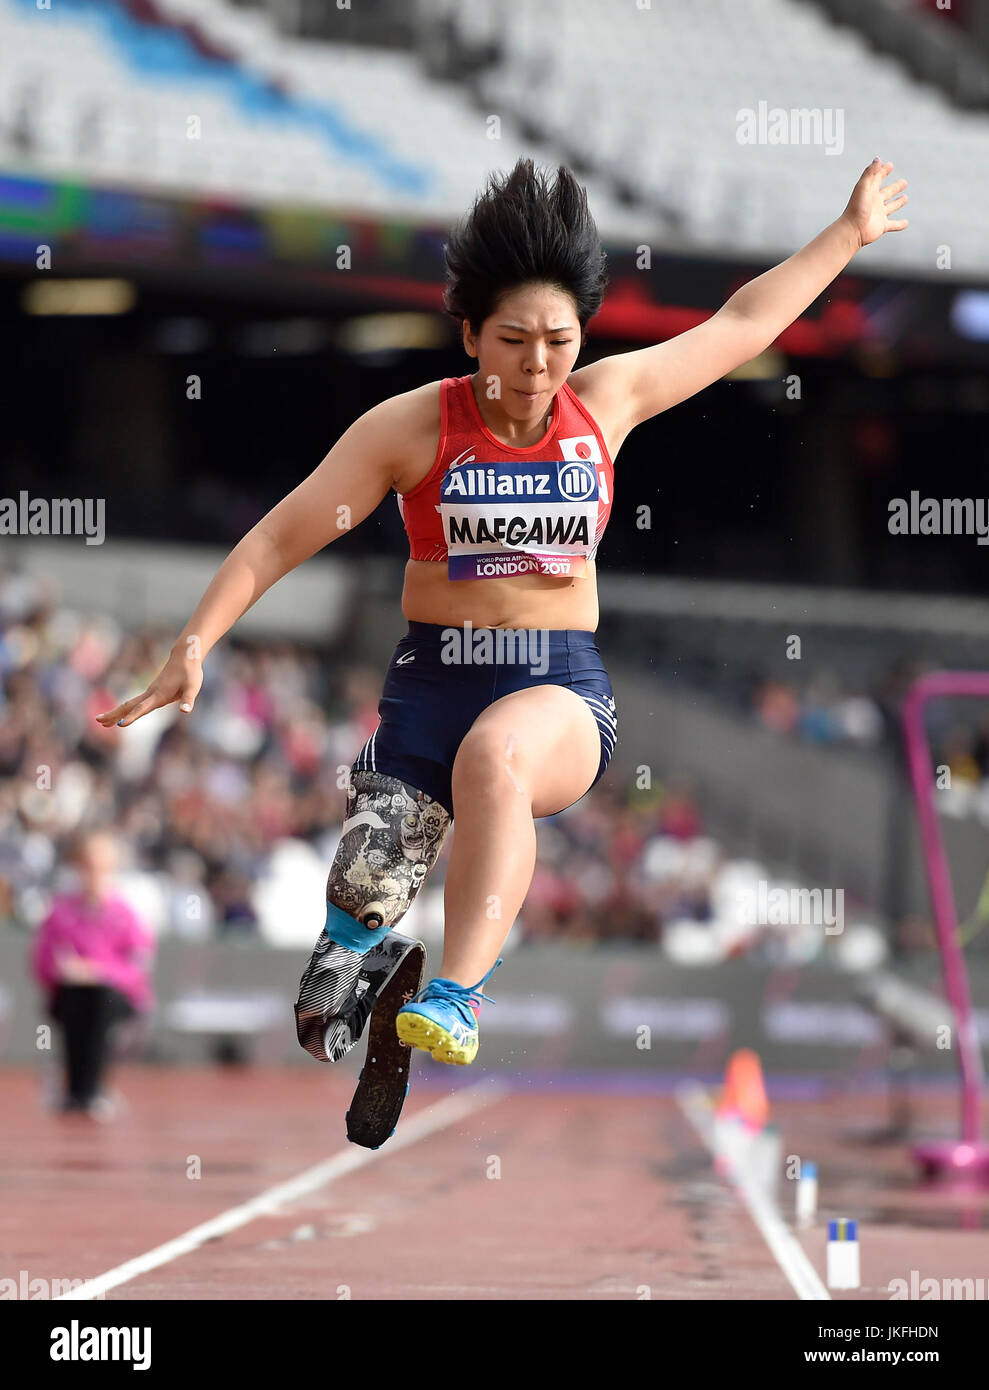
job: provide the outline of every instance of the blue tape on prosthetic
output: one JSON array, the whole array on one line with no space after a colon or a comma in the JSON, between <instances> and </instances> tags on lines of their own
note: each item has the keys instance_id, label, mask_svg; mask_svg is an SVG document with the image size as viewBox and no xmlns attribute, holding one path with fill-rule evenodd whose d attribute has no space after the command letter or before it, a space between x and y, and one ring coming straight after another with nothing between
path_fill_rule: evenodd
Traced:
<instances>
[{"instance_id":1,"label":"blue tape on prosthetic","mask_svg":"<svg viewBox=\"0 0 989 1390\"><path fill-rule=\"evenodd\" d=\"M389 926L383 923L379 928L370 929L334 904L328 902L324 929L331 941L359 954L366 955L390 930Z\"/></svg>"}]
</instances>

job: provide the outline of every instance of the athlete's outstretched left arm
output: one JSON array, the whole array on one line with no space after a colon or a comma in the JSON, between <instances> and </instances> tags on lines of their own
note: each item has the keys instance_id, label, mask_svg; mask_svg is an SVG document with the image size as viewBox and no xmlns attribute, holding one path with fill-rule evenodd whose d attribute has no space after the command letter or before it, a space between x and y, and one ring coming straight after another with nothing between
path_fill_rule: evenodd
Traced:
<instances>
[{"instance_id":1,"label":"athlete's outstretched left arm","mask_svg":"<svg viewBox=\"0 0 989 1390\"><path fill-rule=\"evenodd\" d=\"M889 220L889 215L906 203L905 179L880 187L894 165L875 161L862 173L841 216L793 256L742 286L714 315L703 323L663 343L601 359L580 373L610 400L623 403L626 430L691 396L765 350L816 298L839 274L858 250L888 232L906 228L908 220Z\"/></svg>"}]
</instances>

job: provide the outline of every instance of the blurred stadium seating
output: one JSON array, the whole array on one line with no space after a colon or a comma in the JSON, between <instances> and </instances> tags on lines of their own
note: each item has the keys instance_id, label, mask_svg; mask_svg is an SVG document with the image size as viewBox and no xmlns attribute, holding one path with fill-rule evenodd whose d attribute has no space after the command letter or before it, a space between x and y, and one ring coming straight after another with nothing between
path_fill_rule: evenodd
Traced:
<instances>
[{"instance_id":1,"label":"blurred stadium seating","mask_svg":"<svg viewBox=\"0 0 989 1390\"><path fill-rule=\"evenodd\" d=\"M3 1212L5 1296L259 1301L267 1310L332 1298L673 1300L677 1303L812 1301L820 1340L827 1223L862 1223L864 1287L837 1294L881 1300L923 1269L954 1290L985 1269L985 1197L911 1186L903 1139L949 1126L959 1077L964 1144L948 1145L954 1178L973 1170L989 1027L989 700L986 690L986 534L889 522L902 499L943 495L984 520L989 396L989 0L562 0L0 0L0 331L7 353L0 450L0 1165L18 1199ZM612 515L599 558L599 647L617 697L619 740L605 778L565 812L535 822L536 869L485 1002L474 1072L417 1056L405 1118L384 1153L340 1152L352 1085L378 1095L396 1058L381 1027L330 1069L299 1047L294 1007L300 972L324 928L327 875L341 836L349 765L371 732L401 613L406 541L395 496L265 593L209 651L193 713L169 705L120 730L95 716L146 689L224 557L371 406L427 383L475 371L443 306L444 241L491 175L527 155L549 172L564 162L586 186L610 280L576 365L677 337L839 217L863 168L879 153L910 183L909 230L866 247L762 353L633 431L617 458ZM118 891L155 934L148 1013L120 1024L121 1086L80 1098L71 1073L111 1015L85 944L132 914L72 903L49 971L31 961L55 896L77 886L73 841L87 827L110 830ZM427 943L429 976L441 970L451 837L398 931ZM901 712L916 675L945 670L977 673L925 706L905 756ZM747 1152L732 1076L743 1062L765 1092ZM48 500L99 512L99 532L47 525ZM740 120L779 113L785 134L740 140ZM46 993L58 974L87 1029L79 1030ZM820 1208L787 1230L794 1187ZM242 1341L211 1336L228 1374ZM44 526L21 525L29 499L43 499ZM777 1326L759 1343L763 1360L784 1346ZM742 1339L722 1337L731 1375Z\"/></svg>"},{"instance_id":2,"label":"blurred stadium seating","mask_svg":"<svg viewBox=\"0 0 989 1390\"><path fill-rule=\"evenodd\" d=\"M816 309L803 334L628 441L602 568L602 651L620 676L633 730L609 777L574 809L539 826L539 867L510 946L552 937L596 945L635 940L701 963L748 951L810 960L825 940L740 933L735 904L742 883L846 883L855 915L884 927L890 945L931 944L899 768L895 681L902 666L979 663L985 604L952 596L982 569L974 539L889 540L885 503L941 450L954 478L981 476L976 440L988 408L977 282L989 272L989 189L973 175L989 154L989 118L917 71L895 33L829 20L825 7L793 0L616 6L603 0L370 2L359 15L320 5L189 0L0 0L0 170L18 192L4 208L4 311L24 337L8 471L19 485L83 488L111 497L113 535L158 546L148 571L173 562L168 541L234 543L369 403L466 366L438 313L441 228L467 208L488 173L527 153L546 166L567 160L584 179L626 310L592 351L626 349L624 329L678 331L710 313L713 295L797 248L839 212L861 167L877 152L897 158L911 182L910 236L883 238ZM6 571L0 591L0 800L4 830L0 914L27 932L61 879L64 838L86 820L113 824L128 849L127 887L160 932L194 940L241 935L303 948L313 940L344 804L340 775L375 722L382 653L355 652L353 634L396 612L402 535L392 500L332 554L341 573L382 576L373 597L338 579L319 604L308 588L287 641L240 626L211 656L193 720L163 710L121 735L96 728L92 715L147 684L175 632L175 614L141 615L160 582L105 602L123 562L94 550L71 558L91 582L38 588L37 567ZM134 279L136 312L73 322L34 314L36 221L85 203L76 190L98 190L79 220L58 223L66 258ZM986 818L989 755L982 711L934 711L935 754L953 773L940 806L978 831ZM835 158L815 139L739 144L738 113L768 105L841 114L844 147ZM324 272L332 232L348 218L355 237L374 241L380 285L348 291ZM314 217L291 236L313 249L286 297L259 283L299 206ZM406 924L432 941L441 934L444 856ZM187 225L202 208L231 214L202 234L232 252L224 280ZM374 306L414 280L419 322L372 319ZM944 246L970 295L966 328L935 261ZM985 876L984 847L967 837L959 854L966 893ZM641 240L657 251L648 291L626 282ZM268 210L245 270L235 260L254 207ZM161 200L130 242L131 193ZM783 397L789 352L802 359L806 393ZM159 280L152 250L168 219L174 257ZM941 591L925 603L851 585ZM38 764L57 765L56 795L34 787ZM656 505L657 523L644 532L635 520L643 498ZM183 393L190 371L208 382L194 406ZM806 642L799 664L783 657L789 631ZM849 586L818 597L794 583Z\"/></svg>"},{"instance_id":3,"label":"blurred stadium seating","mask_svg":"<svg viewBox=\"0 0 989 1390\"><path fill-rule=\"evenodd\" d=\"M478 167L515 161L524 148L509 126L494 145L464 89L430 82L402 52L283 37L266 17L213 0L190 7L177 2L133 5L123 0L67 0L51 12L39 11L32 0L0 0L0 158L10 172L23 169L159 190L191 192L257 201L294 202L392 214L411 211L420 217L458 215L474 194ZM589 187L604 231L646 226L643 216L632 218L592 180ZM553 160L550 149L536 153Z\"/></svg>"},{"instance_id":4,"label":"blurred stadium seating","mask_svg":"<svg viewBox=\"0 0 989 1390\"><path fill-rule=\"evenodd\" d=\"M150 629L128 632L112 619L79 613L49 585L10 569L0 573L0 841L0 915L12 930L27 931L43 916L50 895L72 882L62 854L71 832L88 824L112 827L127 861L119 886L161 935L199 941L235 934L255 935L275 945L307 946L320 927L319 909L345 806L342 775L375 724L380 672L299 644L230 640L211 653L193 716L188 720L172 706L147 716L125 732L101 729L92 716L147 683L157 670L170 634ZM538 824L539 865L510 947L553 938L591 945L633 941L664 946L681 962L711 963L751 951L770 960L810 960L824 950L825 937L809 923L805 931L767 932L741 922L737 898L760 880L782 884L764 864L734 858L708 834L690 782L672 775L642 790L631 777L604 783L570 810ZM441 937L446 846L428 884L406 919L406 927L433 941ZM37 785L41 765L51 769L51 790Z\"/></svg>"},{"instance_id":5,"label":"blurred stadium seating","mask_svg":"<svg viewBox=\"0 0 989 1390\"><path fill-rule=\"evenodd\" d=\"M595 171L607 169L628 194L676 219L677 230L692 246L768 256L808 240L819 230L821 204L839 201L848 180L842 160L828 157L821 142L738 144L738 111L757 108L761 96L772 109L839 111L844 131L842 149L861 150L860 165L888 151L893 111L898 146L909 150L911 187L924 205L911 212L913 237L885 239L873 264L930 270L933 236L985 270L989 264L984 231L989 210L989 190L984 187L970 206L956 202L953 191L989 158L989 122L983 112L961 114L941 93L912 79L897 61L873 50L852 28L836 28L815 7L786 0L760 0L743 5L717 0L693 8L689 25L675 6L655 3L646 13L633 6L602 6L599 0L553 0L539 5L505 7L500 60L481 83L491 108L527 115L532 126ZM450 15L463 13L458 0L450 0Z\"/></svg>"},{"instance_id":6,"label":"blurred stadium seating","mask_svg":"<svg viewBox=\"0 0 989 1390\"><path fill-rule=\"evenodd\" d=\"M647 9L592 0L547 0L539 5L432 3L416 12L425 36L445 20L458 42L442 82L400 51L283 35L267 13L211 0L63 0L48 12L29 0L0 0L0 158L8 166L154 188L431 217L459 214L476 189L478 171L493 162L509 166L523 150L551 163L560 154L582 171L603 233L643 237L651 230L698 250L770 257L808 240L821 228L821 209L848 198L848 165L828 155L826 127L813 138L740 145L737 114L759 106L840 114L838 154L854 150L857 166L889 150L891 130L910 158L912 237L886 239L872 251L869 268L930 273L940 245L973 272L989 271L989 187L971 173L989 163L989 120L983 110L964 111L850 27L837 27L816 7L791 0L707 0L685 25L680 7L657 1ZM459 70L458 55L480 52L490 56L475 69Z\"/></svg>"}]
</instances>

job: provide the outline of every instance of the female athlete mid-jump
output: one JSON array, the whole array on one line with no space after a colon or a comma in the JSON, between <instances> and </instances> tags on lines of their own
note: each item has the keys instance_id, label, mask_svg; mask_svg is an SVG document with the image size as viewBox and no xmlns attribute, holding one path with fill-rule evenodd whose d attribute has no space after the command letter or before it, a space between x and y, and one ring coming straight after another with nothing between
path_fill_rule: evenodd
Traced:
<instances>
[{"instance_id":1,"label":"female athlete mid-jump","mask_svg":"<svg viewBox=\"0 0 989 1390\"><path fill-rule=\"evenodd\" d=\"M478 362L474 374L433 382L379 403L351 425L316 469L252 528L226 559L148 690L98 717L103 726L124 725L176 700L188 713L202 685L202 657L270 586L341 534L339 518L356 527L394 488L411 545L401 606L410 628L395 649L385 678L378 727L352 765L343 831L327 883L327 921L302 979L297 1013L299 1040L314 1057L332 1061L355 1041L334 1042L325 1026L354 988L365 958L407 911L457 819L445 885L445 934L440 972L394 1016L391 1034L447 1063L469 1064L477 1053L481 992L528 891L536 858L535 819L556 814L581 798L603 775L616 743L618 712L594 636L598 621L594 557L612 507L613 460L633 427L691 396L760 353L811 304L862 247L909 224L888 219L906 200L903 180L881 187L893 166L876 158L861 175L842 214L796 254L743 286L709 319L669 342L608 357L574 372L585 329L603 302L605 259L583 190L564 166L552 180L522 159L506 177L494 177L446 244L446 310L460 323L465 352Z\"/></svg>"}]
</instances>

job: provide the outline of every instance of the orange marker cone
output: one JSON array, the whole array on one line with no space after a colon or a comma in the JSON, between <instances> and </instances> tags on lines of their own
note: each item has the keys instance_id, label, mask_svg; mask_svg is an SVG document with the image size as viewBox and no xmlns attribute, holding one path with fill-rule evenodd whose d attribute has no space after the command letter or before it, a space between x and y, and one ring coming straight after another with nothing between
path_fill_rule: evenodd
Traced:
<instances>
[{"instance_id":1,"label":"orange marker cone","mask_svg":"<svg viewBox=\"0 0 989 1390\"><path fill-rule=\"evenodd\" d=\"M716 1112L719 1119L739 1118L749 1131L762 1130L769 1120L769 1105L764 1083L761 1064L757 1054L749 1049L741 1049L732 1054L727 1065L722 1093Z\"/></svg>"}]
</instances>

